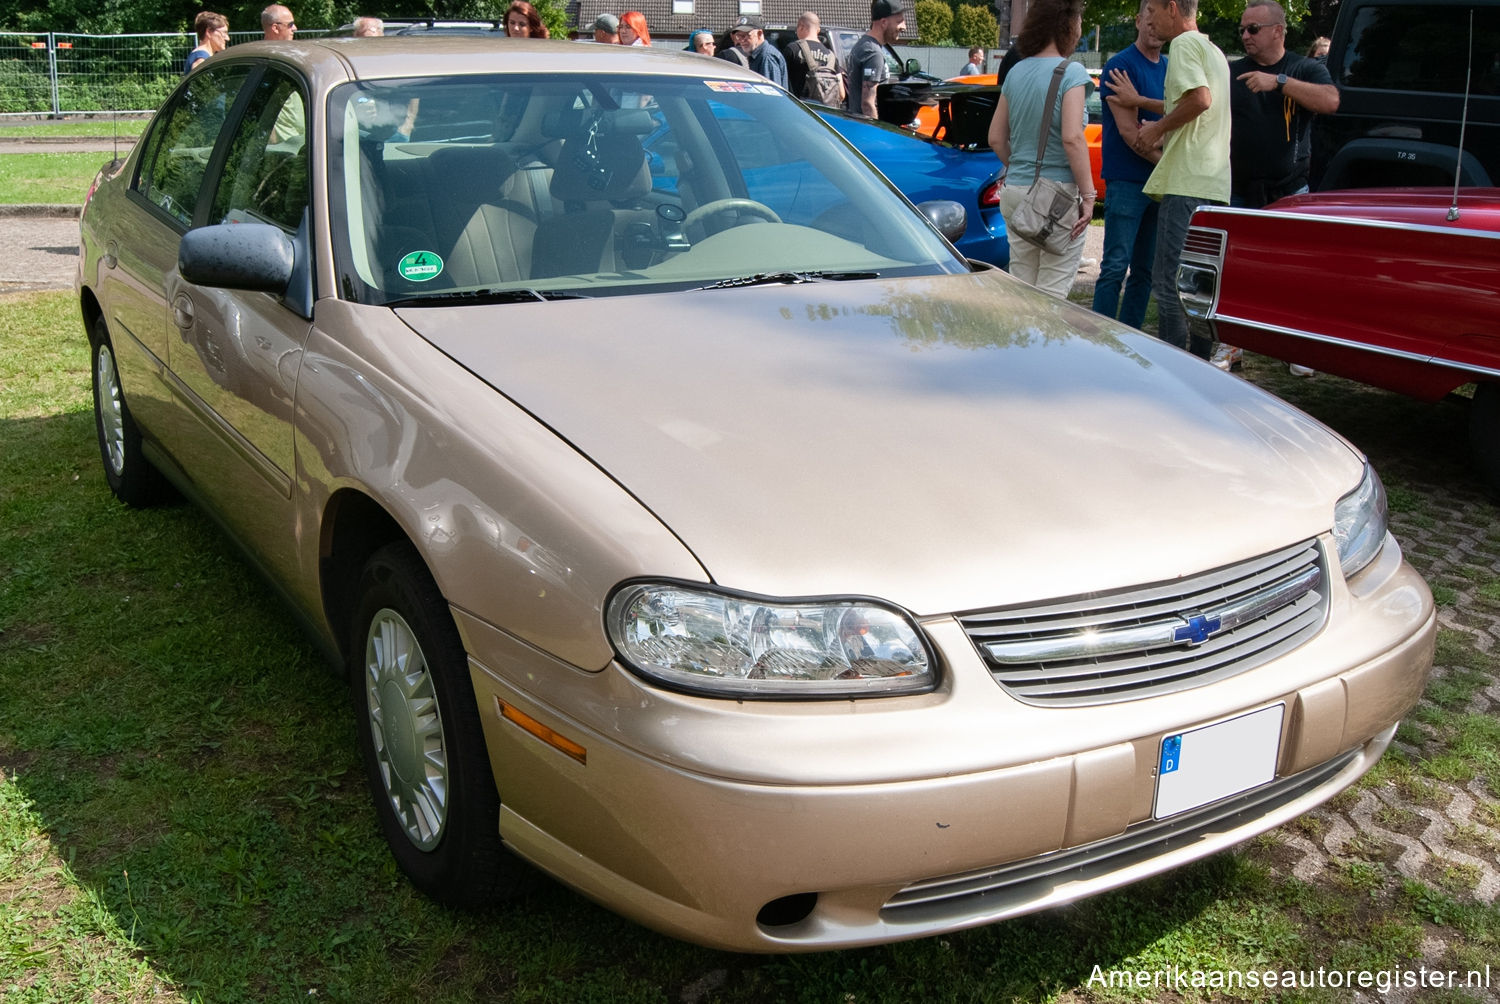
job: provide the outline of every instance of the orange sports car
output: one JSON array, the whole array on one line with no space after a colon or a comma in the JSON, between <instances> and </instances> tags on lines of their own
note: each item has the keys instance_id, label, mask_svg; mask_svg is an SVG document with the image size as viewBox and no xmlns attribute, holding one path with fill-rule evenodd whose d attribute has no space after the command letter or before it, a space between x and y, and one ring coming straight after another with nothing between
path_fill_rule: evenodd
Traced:
<instances>
[{"instance_id":1,"label":"orange sports car","mask_svg":"<svg viewBox=\"0 0 1500 1004\"><path fill-rule=\"evenodd\" d=\"M1090 74L1094 86L1087 97L1088 124L1086 128L1086 136L1093 179L1099 203L1104 202L1106 185L1101 173L1102 118L1104 111L1098 91L1098 71L1091 69ZM936 105L924 105L919 109L914 129L918 132L939 139L944 138L937 134L940 118L940 108ZM991 74L951 77L949 83L980 87L997 85L997 74ZM939 92L939 100L943 101L943 93Z\"/></svg>"}]
</instances>

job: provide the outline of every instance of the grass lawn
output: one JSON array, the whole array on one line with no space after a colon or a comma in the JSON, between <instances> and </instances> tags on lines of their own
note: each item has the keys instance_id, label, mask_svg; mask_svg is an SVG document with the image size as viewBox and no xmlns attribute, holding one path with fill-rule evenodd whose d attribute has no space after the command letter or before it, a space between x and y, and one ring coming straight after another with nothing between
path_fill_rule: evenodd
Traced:
<instances>
[{"instance_id":1,"label":"grass lawn","mask_svg":"<svg viewBox=\"0 0 1500 1004\"><path fill-rule=\"evenodd\" d=\"M96 137L111 138L116 136L133 141L143 129L147 119L143 117L129 117L116 119L106 116L91 118L71 118L59 121L33 121L18 123L0 124L0 138Z\"/></svg>"},{"instance_id":2,"label":"grass lawn","mask_svg":"<svg viewBox=\"0 0 1500 1004\"><path fill-rule=\"evenodd\" d=\"M67 150L41 152L13 153L0 154L0 204L12 205L32 203L81 205L87 193L88 187L98 169L112 158L109 152L83 152Z\"/></svg>"},{"instance_id":3,"label":"grass lawn","mask_svg":"<svg viewBox=\"0 0 1500 1004\"><path fill-rule=\"evenodd\" d=\"M1494 863L1500 822L1500 725L1485 705L1500 659L1480 638L1500 617L1500 533L1494 507L1476 499L1449 441L1460 405L1425 406L1323 377L1298 383L1270 360L1251 359L1250 377L1277 386L1371 451L1390 485L1397 534L1465 630L1443 629L1439 674L1387 760L1335 805L1223 855L1105 896L1028 918L919 942L813 956L741 956L700 949L648 932L551 883L523 901L468 915L440 909L411 890L384 849L361 777L349 701L270 592L203 515L186 505L132 511L114 502L101 476L93 429L86 344L71 293L0 296L0 694L0 996L9 1001L496 1001L699 1002L1156 1001L1164 991L1101 986L1094 970L1377 969L1500 964L1500 911L1477 899L1475 869L1458 861L1415 878L1398 873L1399 845L1373 838L1352 844L1319 876L1294 879L1295 841L1318 842L1370 792L1391 790L1438 810L1461 793L1473 801L1470 827L1449 840ZM1184 986L1167 999L1349 1001L1347 989L1222 990ZM1421 835L1428 818L1390 804L1389 831ZM1466 520L1462 561L1445 532ZM1418 1000L1471 1000L1450 992Z\"/></svg>"}]
</instances>

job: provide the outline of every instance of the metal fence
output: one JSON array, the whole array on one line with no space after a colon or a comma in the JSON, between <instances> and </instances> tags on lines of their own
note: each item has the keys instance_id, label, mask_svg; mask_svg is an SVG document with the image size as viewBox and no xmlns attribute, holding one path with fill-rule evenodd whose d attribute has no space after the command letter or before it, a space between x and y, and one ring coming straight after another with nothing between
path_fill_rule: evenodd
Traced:
<instances>
[{"instance_id":1,"label":"metal fence","mask_svg":"<svg viewBox=\"0 0 1500 1004\"><path fill-rule=\"evenodd\" d=\"M0 117L48 115L56 117L95 112L149 112L156 108L181 78L184 60L197 41L192 33L109 35L51 33L0 33ZM232 33L231 43L260 39L260 31ZM311 31L299 33L311 37L325 32Z\"/></svg>"},{"instance_id":2,"label":"metal fence","mask_svg":"<svg viewBox=\"0 0 1500 1004\"><path fill-rule=\"evenodd\" d=\"M149 112L157 108L181 78L183 63L197 40L191 33L111 35L48 33L0 33L0 117L48 115L54 117L101 112ZM957 74L968 57L966 47L902 47L902 54L917 57L928 71L944 78ZM259 40L260 31L232 33L231 43ZM1077 58L1091 66L1099 66L1099 53L1080 53ZM303 38L327 34L321 31L301 31Z\"/></svg>"}]
</instances>

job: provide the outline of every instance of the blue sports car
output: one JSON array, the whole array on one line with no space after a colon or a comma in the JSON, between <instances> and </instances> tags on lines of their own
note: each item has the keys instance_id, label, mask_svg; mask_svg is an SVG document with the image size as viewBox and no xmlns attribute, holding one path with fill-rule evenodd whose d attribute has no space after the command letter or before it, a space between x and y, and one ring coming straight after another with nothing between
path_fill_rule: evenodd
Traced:
<instances>
[{"instance_id":1,"label":"blue sports car","mask_svg":"<svg viewBox=\"0 0 1500 1004\"><path fill-rule=\"evenodd\" d=\"M967 228L954 244L964 256L1008 269L1009 249L999 205L999 194L1003 165L985 144L939 141L887 123L864 119L824 105L809 102L809 107L871 162L912 203L946 199L964 207ZM837 214L840 195L827 187L820 172L807 162L778 154L778 139L749 117L715 103L716 113L736 126L725 135L742 167L741 178L746 194L755 201L790 215L815 214L815 207L828 207L828 213ZM653 190L675 193L683 167L673 136L660 125L643 140L652 176ZM965 138L979 134L988 118L982 123L968 123L960 130Z\"/></svg>"},{"instance_id":2,"label":"blue sports car","mask_svg":"<svg viewBox=\"0 0 1500 1004\"><path fill-rule=\"evenodd\" d=\"M967 229L955 243L964 256L1008 268L1009 248L999 204L1000 179L1004 168L992 150L981 143L962 146L940 142L900 127L855 116L835 108L814 104L808 105L867 158L913 203L941 199L960 203L967 215Z\"/></svg>"}]
</instances>

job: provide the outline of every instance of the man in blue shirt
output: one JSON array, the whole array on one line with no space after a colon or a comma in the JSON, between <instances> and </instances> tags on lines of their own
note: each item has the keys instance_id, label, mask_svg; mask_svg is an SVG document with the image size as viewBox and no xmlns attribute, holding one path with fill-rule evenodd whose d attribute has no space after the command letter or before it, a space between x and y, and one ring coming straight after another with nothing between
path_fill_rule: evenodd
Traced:
<instances>
[{"instance_id":1,"label":"man in blue shirt","mask_svg":"<svg viewBox=\"0 0 1500 1004\"><path fill-rule=\"evenodd\" d=\"M744 63L752 70L784 88L788 85L787 67L784 57L773 45L766 45L762 21L754 15L741 15L730 28L730 36L734 47L745 55Z\"/></svg>"},{"instance_id":2,"label":"man in blue shirt","mask_svg":"<svg viewBox=\"0 0 1500 1004\"><path fill-rule=\"evenodd\" d=\"M1116 89L1110 78L1120 73L1142 98L1162 100L1168 59L1162 55L1163 41L1155 35L1143 14L1144 2L1136 17L1137 36L1134 43L1108 61L1101 75L1100 92L1104 109L1101 146L1102 176L1106 183L1104 247L1092 306L1093 310L1137 328L1141 328L1152 288L1152 270L1157 228L1157 202L1141 191L1154 166L1154 159L1142 156L1132 149L1140 121L1160 118L1157 112L1127 107L1109 100Z\"/></svg>"}]
</instances>

